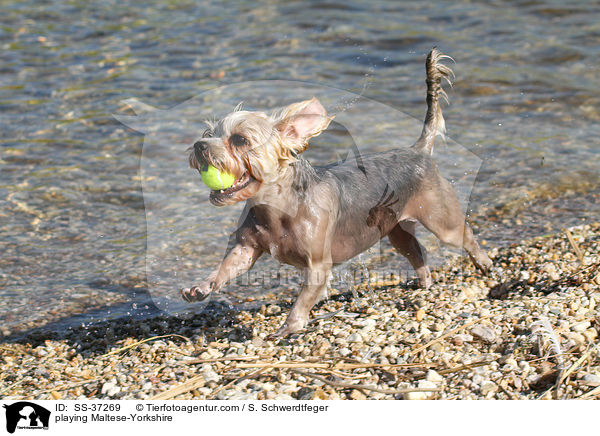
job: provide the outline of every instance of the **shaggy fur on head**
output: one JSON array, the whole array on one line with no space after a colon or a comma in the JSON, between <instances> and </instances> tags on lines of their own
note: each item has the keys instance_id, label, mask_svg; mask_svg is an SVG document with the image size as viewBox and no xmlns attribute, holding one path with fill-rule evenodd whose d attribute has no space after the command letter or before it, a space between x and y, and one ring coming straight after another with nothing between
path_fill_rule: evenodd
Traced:
<instances>
[{"instance_id":1,"label":"shaggy fur on head","mask_svg":"<svg viewBox=\"0 0 600 436\"><path fill-rule=\"evenodd\" d=\"M191 167L197 169L206 163L210 164L223 171L229 172L239 177L246 171L258 182L273 182L280 176L282 171L298 159L298 155L307 149L309 138L320 134L326 128L334 117L328 117L324 108L317 99L313 99L292 104L285 108L270 115L264 112L249 112L238 108L218 122L206 122L209 126L200 142L205 143L207 147L206 153L198 153L196 146L190 151L189 162ZM230 138L237 134L247 141L243 144L237 144Z\"/></svg>"}]
</instances>

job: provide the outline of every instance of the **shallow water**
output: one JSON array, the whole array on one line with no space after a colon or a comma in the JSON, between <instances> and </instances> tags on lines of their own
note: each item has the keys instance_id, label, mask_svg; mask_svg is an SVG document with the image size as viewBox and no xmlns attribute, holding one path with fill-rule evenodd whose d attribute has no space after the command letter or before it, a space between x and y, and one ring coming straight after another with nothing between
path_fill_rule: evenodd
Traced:
<instances>
[{"instance_id":1,"label":"shallow water","mask_svg":"<svg viewBox=\"0 0 600 436\"><path fill-rule=\"evenodd\" d=\"M242 99L251 108L268 108L317 95L344 120L313 141L305 156L316 164L343 158L358 135L360 152L385 150L414 140L424 113L424 55L434 45L454 57L456 79L449 93L451 105L444 108L450 143L437 145L435 155L445 175L456 183L479 236L489 246L504 245L597 218L599 210L600 82L600 6L592 2L531 1L479 2L339 2L315 3L274 1L202 3L179 1L153 2L142 8L119 2L48 1L2 2L0 18L0 267L0 322L3 334L46 325L57 329L67 324L153 310L153 303L171 311L181 310L176 289L202 277L220 258L241 207L216 209L206 204L207 191L187 164L186 149L194 140L202 117L223 115ZM289 280L264 280L278 269L273 261L260 261L248 284L230 286L224 295L230 303L269 292L293 292L299 281L289 268L282 269ZM132 98L162 109L167 116L145 118L144 126L152 131L146 136L123 125L113 117L134 115L124 100ZM370 264L383 257L379 272L397 268L386 244L360 258ZM445 251L423 234L436 259L443 261ZM271 80L296 81L294 86L264 86Z\"/></svg>"}]
</instances>

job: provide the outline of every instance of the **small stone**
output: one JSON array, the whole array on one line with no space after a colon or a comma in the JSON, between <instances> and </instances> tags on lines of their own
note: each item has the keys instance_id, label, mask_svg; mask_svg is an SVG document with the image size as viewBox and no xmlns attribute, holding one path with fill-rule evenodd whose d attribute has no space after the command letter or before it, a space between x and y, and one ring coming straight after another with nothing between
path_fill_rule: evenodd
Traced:
<instances>
[{"instance_id":1,"label":"small stone","mask_svg":"<svg viewBox=\"0 0 600 436\"><path fill-rule=\"evenodd\" d=\"M282 310L281 307L275 304L272 304L267 307L265 312L266 312L267 315L275 315L281 313Z\"/></svg>"},{"instance_id":2,"label":"small stone","mask_svg":"<svg viewBox=\"0 0 600 436\"><path fill-rule=\"evenodd\" d=\"M592 328L590 328L583 333L584 337L590 342L594 342L598 335L596 329Z\"/></svg>"},{"instance_id":3,"label":"small stone","mask_svg":"<svg viewBox=\"0 0 600 436\"><path fill-rule=\"evenodd\" d=\"M348 356L351 352L351 350L346 347L342 347L344 348L339 349L338 353L343 357L344 357Z\"/></svg>"},{"instance_id":4,"label":"small stone","mask_svg":"<svg viewBox=\"0 0 600 436\"><path fill-rule=\"evenodd\" d=\"M517 307L511 307L513 308L509 308L506 312L506 316L509 318L514 319L519 317L521 313L521 310Z\"/></svg>"},{"instance_id":5,"label":"small stone","mask_svg":"<svg viewBox=\"0 0 600 436\"><path fill-rule=\"evenodd\" d=\"M478 374L475 374L472 378L472 382L477 385L480 385L485 381L482 375Z\"/></svg>"},{"instance_id":6,"label":"small stone","mask_svg":"<svg viewBox=\"0 0 600 436\"><path fill-rule=\"evenodd\" d=\"M473 336L469 334L464 333L462 334L456 335L458 336L463 340L461 341L468 343L468 342L472 342L474 339L474 337Z\"/></svg>"},{"instance_id":7,"label":"small stone","mask_svg":"<svg viewBox=\"0 0 600 436\"><path fill-rule=\"evenodd\" d=\"M567 338L573 341L575 345L579 346L584 344L586 341L585 336L577 332L567 332L565 335Z\"/></svg>"},{"instance_id":8,"label":"small stone","mask_svg":"<svg viewBox=\"0 0 600 436\"><path fill-rule=\"evenodd\" d=\"M432 330L435 332L439 332L444 330L446 326L443 323L439 322L435 322L432 327Z\"/></svg>"},{"instance_id":9,"label":"small stone","mask_svg":"<svg viewBox=\"0 0 600 436\"><path fill-rule=\"evenodd\" d=\"M202 388L198 388L197 390L201 395L202 396L206 397L210 395L214 391L210 388L206 387L200 387Z\"/></svg>"},{"instance_id":10,"label":"small stone","mask_svg":"<svg viewBox=\"0 0 600 436\"><path fill-rule=\"evenodd\" d=\"M362 326L363 326L362 330L367 331L371 330L377 325L377 321L375 319L371 318L367 318L362 322Z\"/></svg>"},{"instance_id":11,"label":"small stone","mask_svg":"<svg viewBox=\"0 0 600 436\"><path fill-rule=\"evenodd\" d=\"M581 333L585 332L590 326L591 325L589 321L584 321L576 324L571 327L571 330Z\"/></svg>"},{"instance_id":12,"label":"small stone","mask_svg":"<svg viewBox=\"0 0 600 436\"><path fill-rule=\"evenodd\" d=\"M317 400L328 400L329 398L328 394L323 391L323 389L319 387L315 390L314 399Z\"/></svg>"},{"instance_id":13,"label":"small stone","mask_svg":"<svg viewBox=\"0 0 600 436\"><path fill-rule=\"evenodd\" d=\"M393 346L388 346L390 345L386 346L382 349L381 354L384 357L389 357L393 350Z\"/></svg>"},{"instance_id":14,"label":"small stone","mask_svg":"<svg viewBox=\"0 0 600 436\"><path fill-rule=\"evenodd\" d=\"M487 326L479 325L475 325L471 330L471 334L475 337L489 344L496 342L496 335L495 331L491 328Z\"/></svg>"},{"instance_id":15,"label":"small stone","mask_svg":"<svg viewBox=\"0 0 600 436\"><path fill-rule=\"evenodd\" d=\"M542 272L545 272L552 281L556 281L560 279L560 275L555 265L551 263L547 263L542 266Z\"/></svg>"},{"instance_id":16,"label":"small stone","mask_svg":"<svg viewBox=\"0 0 600 436\"><path fill-rule=\"evenodd\" d=\"M521 281L525 281L527 282L530 278L530 273L526 270L521 270L520 273L520 279Z\"/></svg>"},{"instance_id":17,"label":"small stone","mask_svg":"<svg viewBox=\"0 0 600 436\"><path fill-rule=\"evenodd\" d=\"M513 380L513 385L517 390L521 390L522 386L522 381L520 378L516 377L514 377Z\"/></svg>"},{"instance_id":18,"label":"small stone","mask_svg":"<svg viewBox=\"0 0 600 436\"><path fill-rule=\"evenodd\" d=\"M361 335L355 332L356 333L353 333L347 337L347 342L352 343L362 343L363 341L363 339Z\"/></svg>"},{"instance_id":19,"label":"small stone","mask_svg":"<svg viewBox=\"0 0 600 436\"><path fill-rule=\"evenodd\" d=\"M417 298L414 302L415 307L422 308L426 305L426 300L422 298Z\"/></svg>"},{"instance_id":20,"label":"small stone","mask_svg":"<svg viewBox=\"0 0 600 436\"><path fill-rule=\"evenodd\" d=\"M473 337L472 335L468 334L459 334L454 336L449 340L455 345L460 346L464 344L465 343L472 342L474 338Z\"/></svg>"},{"instance_id":21,"label":"small stone","mask_svg":"<svg viewBox=\"0 0 600 436\"><path fill-rule=\"evenodd\" d=\"M406 400L426 400L428 397L428 392L421 392L417 391L415 392L408 392L403 394L403 398Z\"/></svg>"},{"instance_id":22,"label":"small stone","mask_svg":"<svg viewBox=\"0 0 600 436\"><path fill-rule=\"evenodd\" d=\"M404 400L425 400L431 398L435 392L425 391L416 391L414 392L408 392L403 395ZM435 383L425 380L420 380L418 384L418 388L425 389L435 389L438 387Z\"/></svg>"},{"instance_id":23,"label":"small stone","mask_svg":"<svg viewBox=\"0 0 600 436\"><path fill-rule=\"evenodd\" d=\"M444 379L441 375L434 370L430 369L427 373L426 378L427 381L435 383L439 383L443 381Z\"/></svg>"},{"instance_id":24,"label":"small stone","mask_svg":"<svg viewBox=\"0 0 600 436\"><path fill-rule=\"evenodd\" d=\"M464 342L463 342L462 338L458 335L454 335L450 340L453 345L458 346L462 346Z\"/></svg>"},{"instance_id":25,"label":"small stone","mask_svg":"<svg viewBox=\"0 0 600 436\"><path fill-rule=\"evenodd\" d=\"M330 348L331 347L331 343L326 339L322 339L317 342L317 343L313 348L312 352L318 356L322 356L325 355Z\"/></svg>"},{"instance_id":26,"label":"small stone","mask_svg":"<svg viewBox=\"0 0 600 436\"><path fill-rule=\"evenodd\" d=\"M217 382L218 382L221 378L219 374L215 372L210 364L204 364L202 367L201 375L207 383L212 381Z\"/></svg>"},{"instance_id":27,"label":"small stone","mask_svg":"<svg viewBox=\"0 0 600 436\"><path fill-rule=\"evenodd\" d=\"M296 399L299 400L311 400L314 398L315 394L315 390L311 388L307 387L303 387L296 392Z\"/></svg>"},{"instance_id":28,"label":"small stone","mask_svg":"<svg viewBox=\"0 0 600 436\"><path fill-rule=\"evenodd\" d=\"M518 368L518 362L512 357L508 357L504 362L505 366L504 364L503 370L513 370Z\"/></svg>"},{"instance_id":29,"label":"small stone","mask_svg":"<svg viewBox=\"0 0 600 436\"><path fill-rule=\"evenodd\" d=\"M519 368L525 373L528 373L531 369L531 367L527 361L523 360L518 363Z\"/></svg>"},{"instance_id":30,"label":"small stone","mask_svg":"<svg viewBox=\"0 0 600 436\"><path fill-rule=\"evenodd\" d=\"M101 389L101 393L106 395L112 397L119 393L122 389L113 382L107 382L105 383L104 383Z\"/></svg>"},{"instance_id":31,"label":"small stone","mask_svg":"<svg viewBox=\"0 0 600 436\"><path fill-rule=\"evenodd\" d=\"M353 400L366 400L367 398L360 390L354 389L353 389L350 394L350 398Z\"/></svg>"},{"instance_id":32,"label":"small stone","mask_svg":"<svg viewBox=\"0 0 600 436\"><path fill-rule=\"evenodd\" d=\"M287 380L276 389L274 384L268 383L263 383L262 386L263 390L268 391L278 391L289 394L295 396L298 390L298 386L296 380Z\"/></svg>"},{"instance_id":33,"label":"small stone","mask_svg":"<svg viewBox=\"0 0 600 436\"><path fill-rule=\"evenodd\" d=\"M442 353L445 349L444 345L442 343L438 342L438 343L433 344L430 346L430 350L434 351L436 353Z\"/></svg>"},{"instance_id":34,"label":"small stone","mask_svg":"<svg viewBox=\"0 0 600 436\"><path fill-rule=\"evenodd\" d=\"M420 332L423 337L427 337L431 335L432 333L432 331L423 325L422 325L420 329Z\"/></svg>"},{"instance_id":35,"label":"small stone","mask_svg":"<svg viewBox=\"0 0 600 436\"><path fill-rule=\"evenodd\" d=\"M469 286L464 288L463 292L465 293L466 298L472 301L480 299L482 296L482 289L476 286Z\"/></svg>"},{"instance_id":36,"label":"small stone","mask_svg":"<svg viewBox=\"0 0 600 436\"><path fill-rule=\"evenodd\" d=\"M482 382L480 389L480 391L483 396L487 396L488 394L497 392L498 388L498 387L494 382L487 380Z\"/></svg>"},{"instance_id":37,"label":"small stone","mask_svg":"<svg viewBox=\"0 0 600 436\"><path fill-rule=\"evenodd\" d=\"M415 314L415 319L419 322L423 320L425 316L425 310L421 309L418 309Z\"/></svg>"},{"instance_id":38,"label":"small stone","mask_svg":"<svg viewBox=\"0 0 600 436\"><path fill-rule=\"evenodd\" d=\"M592 374L585 374L582 378L582 380L586 385L591 386L600 386L600 375Z\"/></svg>"}]
</instances>

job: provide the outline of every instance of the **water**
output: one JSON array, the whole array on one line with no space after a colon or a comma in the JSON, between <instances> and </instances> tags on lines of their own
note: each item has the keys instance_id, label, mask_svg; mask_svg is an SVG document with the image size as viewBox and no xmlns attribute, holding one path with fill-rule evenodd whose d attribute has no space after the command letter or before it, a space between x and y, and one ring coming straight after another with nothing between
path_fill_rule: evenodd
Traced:
<instances>
[{"instance_id":1,"label":"water","mask_svg":"<svg viewBox=\"0 0 600 436\"><path fill-rule=\"evenodd\" d=\"M472 178L476 183L462 194L477 233L489 246L504 245L597 218L599 210L600 64L600 5L588 2L528 1L480 2L337 2L319 3L263 1L196 4L190 1L151 2L143 7L120 2L46 1L2 2L0 18L0 282L0 322L4 335L41 326L58 329L70 323L153 311L153 303L179 310L177 288L203 276L218 260L241 209L204 207L207 192L194 172L186 168L186 148L194 138L194 124L168 119L160 138L169 144L154 155L143 135L119 123L112 115L131 116L134 112L122 101L133 98L165 110L191 100L199 112L221 115L252 93L250 107L275 105L288 98L311 98L299 91L331 89L363 96L392 109L365 113L347 111L346 121L372 139L361 142L361 152L390 149L398 140L413 137L424 114L423 56L434 45L456 58L454 88L449 90L451 105L444 109L451 143L437 146L435 153L448 177L468 187ZM231 287L223 294L233 303L269 292L292 292L298 286L296 277L264 283L264 276L277 268L274 262L261 260L247 285ZM335 125L314 141L305 156L317 164L339 159L348 149L348 126ZM304 85L285 90L264 88L253 94L250 81L274 80L301 81ZM146 247L155 250L164 239L164 254L158 267L146 266ZM464 175L459 164L475 156L482 160L480 171ZM154 221L143 201L171 206ZM387 266L394 260L384 243L378 256ZM163 161L182 171L151 170ZM403 131L401 139L389 132Z\"/></svg>"}]
</instances>

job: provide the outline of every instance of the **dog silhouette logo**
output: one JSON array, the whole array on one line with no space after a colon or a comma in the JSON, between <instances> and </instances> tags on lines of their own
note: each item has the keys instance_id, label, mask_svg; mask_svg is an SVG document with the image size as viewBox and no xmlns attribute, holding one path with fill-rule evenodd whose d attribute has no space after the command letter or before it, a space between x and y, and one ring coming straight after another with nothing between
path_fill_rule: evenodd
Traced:
<instances>
[{"instance_id":1,"label":"dog silhouette logo","mask_svg":"<svg viewBox=\"0 0 600 436\"><path fill-rule=\"evenodd\" d=\"M23 401L8 405L4 405L6 417L6 428L9 433L14 433L16 429L48 429L51 412L43 407L30 402Z\"/></svg>"}]
</instances>

